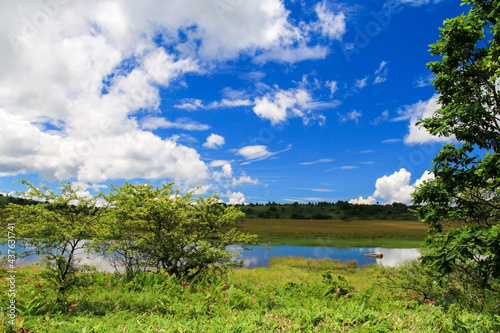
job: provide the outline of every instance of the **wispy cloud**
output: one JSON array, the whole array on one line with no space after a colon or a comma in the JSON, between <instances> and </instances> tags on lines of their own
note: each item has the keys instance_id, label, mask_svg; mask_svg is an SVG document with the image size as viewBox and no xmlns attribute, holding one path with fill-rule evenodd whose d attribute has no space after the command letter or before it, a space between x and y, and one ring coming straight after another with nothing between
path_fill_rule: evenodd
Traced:
<instances>
[{"instance_id":1,"label":"wispy cloud","mask_svg":"<svg viewBox=\"0 0 500 333\"><path fill-rule=\"evenodd\" d=\"M389 112L388 110L384 110L381 115L374 119L370 124L374 125L378 125L380 123L388 120L389 118Z\"/></svg>"},{"instance_id":2,"label":"wispy cloud","mask_svg":"<svg viewBox=\"0 0 500 333\"><path fill-rule=\"evenodd\" d=\"M198 99L184 99L179 102L181 103L174 106L174 107L185 110L190 111L195 111L199 109L206 109L206 110L222 108L229 108L245 106L249 106L253 104L251 100L247 99L227 99L225 98L219 101L215 101L205 105L202 100Z\"/></svg>"},{"instance_id":3,"label":"wispy cloud","mask_svg":"<svg viewBox=\"0 0 500 333\"><path fill-rule=\"evenodd\" d=\"M358 119L363 115L362 112L355 110L345 114L342 114L338 112L337 113L340 122L344 122L352 120L357 124L359 123L359 121Z\"/></svg>"},{"instance_id":4,"label":"wispy cloud","mask_svg":"<svg viewBox=\"0 0 500 333\"><path fill-rule=\"evenodd\" d=\"M164 129L172 128L181 129L191 131L202 131L210 129L210 126L205 124L200 123L189 118L180 118L173 122L170 121L165 118L161 117L145 117L141 119L141 128L148 130L155 130L161 128L166 128Z\"/></svg>"},{"instance_id":5,"label":"wispy cloud","mask_svg":"<svg viewBox=\"0 0 500 333\"><path fill-rule=\"evenodd\" d=\"M379 66L379 67L375 72L375 78L373 82L373 84L377 84L385 82L387 80L388 68L387 66L388 62L386 61L382 61Z\"/></svg>"},{"instance_id":6,"label":"wispy cloud","mask_svg":"<svg viewBox=\"0 0 500 333\"><path fill-rule=\"evenodd\" d=\"M383 140L382 143L386 143L387 144L400 142L403 140L401 139L386 139L388 140Z\"/></svg>"},{"instance_id":7,"label":"wispy cloud","mask_svg":"<svg viewBox=\"0 0 500 333\"><path fill-rule=\"evenodd\" d=\"M246 165L258 161L264 160L269 158L280 153L290 150L292 147L291 143L285 149L275 152L271 152L267 146L263 145L258 145L246 146L241 148L237 150L233 150L234 153L243 157L248 161L241 163L241 165Z\"/></svg>"},{"instance_id":8,"label":"wispy cloud","mask_svg":"<svg viewBox=\"0 0 500 333\"><path fill-rule=\"evenodd\" d=\"M432 85L432 84L431 80L435 78L435 76L436 75L432 74L425 77L420 76L417 80L413 82L413 86L416 88L420 88Z\"/></svg>"},{"instance_id":9,"label":"wispy cloud","mask_svg":"<svg viewBox=\"0 0 500 333\"><path fill-rule=\"evenodd\" d=\"M303 162L299 164L301 165L311 165L321 163L329 163L335 160L328 158L324 158L326 159L320 159L315 161L307 162Z\"/></svg>"},{"instance_id":10,"label":"wispy cloud","mask_svg":"<svg viewBox=\"0 0 500 333\"><path fill-rule=\"evenodd\" d=\"M359 167L357 166L341 166L340 169L343 170L347 170L356 169Z\"/></svg>"},{"instance_id":11,"label":"wispy cloud","mask_svg":"<svg viewBox=\"0 0 500 333\"><path fill-rule=\"evenodd\" d=\"M367 84L367 79L368 81L369 76L366 76L362 79L356 79L355 82L355 88L360 89L364 88Z\"/></svg>"}]
</instances>

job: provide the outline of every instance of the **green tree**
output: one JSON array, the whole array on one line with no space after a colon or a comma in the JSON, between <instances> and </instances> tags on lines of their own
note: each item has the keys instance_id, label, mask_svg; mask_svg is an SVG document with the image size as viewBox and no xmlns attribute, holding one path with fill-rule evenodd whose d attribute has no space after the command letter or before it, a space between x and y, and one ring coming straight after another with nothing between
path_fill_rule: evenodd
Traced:
<instances>
[{"instance_id":1,"label":"green tree","mask_svg":"<svg viewBox=\"0 0 500 333\"><path fill-rule=\"evenodd\" d=\"M443 278L460 274L465 287L474 285L479 288L499 291L500 265L500 228L498 224L500 213L500 150L499 80L500 30L498 22L500 15L500 2L495 0L470 0L463 3L471 8L468 14L446 20L438 41L431 46L431 54L441 57L438 61L431 62L427 65L437 77L432 81L439 94L440 107L432 117L422 120L418 123L434 135L456 138L460 144L446 144L434 159L432 172L436 178L421 185L414 194L414 203L422 205L418 210L419 218L427 223L436 234L427 241L431 251L423 257L423 262L434 269ZM442 233L444 223L463 222L465 226L453 228L446 234Z\"/></svg>"},{"instance_id":2,"label":"green tree","mask_svg":"<svg viewBox=\"0 0 500 333\"><path fill-rule=\"evenodd\" d=\"M114 187L107 199L113 209L108 210L107 217L111 232L107 237L117 240L109 243L107 251L115 254L125 253L129 260L139 253L141 261L128 261L129 274L140 265L159 268L168 273L191 277L211 269L241 266L241 262L233 260L234 254L227 246L236 245L253 244L257 237L242 234L234 228L229 230L225 229L243 218L244 214L234 206L220 205L218 195L194 198L192 192L181 196L171 183L160 188L149 185L135 185L127 183L122 187Z\"/></svg>"},{"instance_id":3,"label":"green tree","mask_svg":"<svg viewBox=\"0 0 500 333\"><path fill-rule=\"evenodd\" d=\"M105 208L100 206L99 197L87 197L81 194L80 188L71 186L69 182L61 183L61 193L57 194L44 185L37 187L25 180L21 180L23 184L27 186L28 190L17 192L18 196L24 197L36 200L36 204L25 205L10 203L8 207L8 218L2 224L2 228L8 228L13 226L16 237L17 248L25 248L19 253L20 257L35 254L44 257L50 269L51 278L57 283L60 297L74 283L75 273L79 271L80 266L76 254L87 249L90 244L88 241L100 227L101 218Z\"/></svg>"}]
</instances>

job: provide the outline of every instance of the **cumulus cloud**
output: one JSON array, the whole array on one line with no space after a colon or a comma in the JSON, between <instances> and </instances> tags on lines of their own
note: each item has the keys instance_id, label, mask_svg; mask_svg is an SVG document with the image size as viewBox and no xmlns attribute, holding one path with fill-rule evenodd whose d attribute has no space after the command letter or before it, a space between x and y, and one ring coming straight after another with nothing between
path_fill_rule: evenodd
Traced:
<instances>
[{"instance_id":1,"label":"cumulus cloud","mask_svg":"<svg viewBox=\"0 0 500 333\"><path fill-rule=\"evenodd\" d=\"M386 204L391 204L395 202L407 204L411 204L412 198L412 194L416 188L428 180L434 179L434 175L427 171L423 173L421 177L414 182L411 182L412 174L402 167L400 170L395 172L390 176L385 175L377 179L375 185L376 190L374 191L373 195L367 197L366 199L361 196L357 199L352 199L348 202L355 204L375 204L379 201L382 201Z\"/></svg>"},{"instance_id":2,"label":"cumulus cloud","mask_svg":"<svg viewBox=\"0 0 500 333\"><path fill-rule=\"evenodd\" d=\"M454 140L452 137L444 137L434 136L429 133L422 127L415 125L419 120L423 118L431 117L436 110L440 108L438 101L439 96L435 93L428 101L420 101L414 104L405 106L398 110L398 116L391 121L400 121L409 120L409 133L404 137L404 142L409 145L426 143L429 142L450 142Z\"/></svg>"},{"instance_id":3,"label":"cumulus cloud","mask_svg":"<svg viewBox=\"0 0 500 333\"><path fill-rule=\"evenodd\" d=\"M94 0L84 1L43 1L27 0L22 2L7 0L0 4L0 33L7 38L0 39L0 101L0 176L39 173L50 180L75 178L79 181L94 183L120 178L170 179L187 184L202 184L211 178L209 169L196 150L182 145L174 138L163 138L150 131L158 129L173 129L189 131L207 130L210 126L185 118L170 121L162 115L160 90L169 87L175 82L184 87L183 77L188 73L200 74L212 70L213 64L247 55L254 56L257 62L271 59L289 62L325 57L329 48L311 43L314 23L297 26L289 17L290 13L280 0L231 1L226 7L216 6L217 2L200 0L169 1L149 0L140 2L129 0L110 2ZM313 100L306 91L295 90L272 94L258 101L264 103L255 113L276 123L290 116L309 118L307 103ZM343 33L343 13L334 14L320 5L316 10L324 35L339 39ZM177 106L186 109L250 106L253 102L243 98L226 99L204 106L201 100L187 100ZM275 104L279 110L265 109Z\"/></svg>"},{"instance_id":4,"label":"cumulus cloud","mask_svg":"<svg viewBox=\"0 0 500 333\"><path fill-rule=\"evenodd\" d=\"M399 202L407 204L411 203L411 194L416 190L414 189L425 181L433 178L433 175L426 171L418 180L411 184L411 173L403 168L389 176L384 176L378 179L377 180L375 185L376 189L373 195L374 197L383 199L387 203Z\"/></svg>"},{"instance_id":5,"label":"cumulus cloud","mask_svg":"<svg viewBox=\"0 0 500 333\"><path fill-rule=\"evenodd\" d=\"M294 117L300 117L306 122L309 120L311 112L308 108L309 104L312 102L312 98L309 92L303 89L296 89L284 90L278 89L272 93L268 93L263 97L255 99L255 105L253 108L254 113L262 119L270 120L272 125L276 125L285 121L286 119Z\"/></svg>"},{"instance_id":6,"label":"cumulus cloud","mask_svg":"<svg viewBox=\"0 0 500 333\"><path fill-rule=\"evenodd\" d=\"M365 199L361 196L357 199L353 199L349 200L349 203L353 204L357 204L372 205L377 203L377 201L374 197L370 196L369 197Z\"/></svg>"},{"instance_id":7,"label":"cumulus cloud","mask_svg":"<svg viewBox=\"0 0 500 333\"><path fill-rule=\"evenodd\" d=\"M215 149L220 148L224 145L225 141L225 138L222 136L217 134L213 134L213 133L208 137L207 137L206 141L203 145L203 147L210 149Z\"/></svg>"},{"instance_id":8,"label":"cumulus cloud","mask_svg":"<svg viewBox=\"0 0 500 333\"><path fill-rule=\"evenodd\" d=\"M227 191L225 194L226 197L228 197L230 205L231 204L244 204L246 199L245 198L244 194L241 192L237 192Z\"/></svg>"},{"instance_id":9,"label":"cumulus cloud","mask_svg":"<svg viewBox=\"0 0 500 333\"><path fill-rule=\"evenodd\" d=\"M227 164L231 163L230 161L224 160L214 160L209 163L209 166L214 167L219 167L224 165Z\"/></svg>"},{"instance_id":10,"label":"cumulus cloud","mask_svg":"<svg viewBox=\"0 0 500 333\"><path fill-rule=\"evenodd\" d=\"M331 39L335 39L340 40L346 31L345 15L342 13L335 14L327 8L326 1L322 1L324 2L317 3L314 7L316 13L318 17L317 27L321 32L322 35Z\"/></svg>"}]
</instances>

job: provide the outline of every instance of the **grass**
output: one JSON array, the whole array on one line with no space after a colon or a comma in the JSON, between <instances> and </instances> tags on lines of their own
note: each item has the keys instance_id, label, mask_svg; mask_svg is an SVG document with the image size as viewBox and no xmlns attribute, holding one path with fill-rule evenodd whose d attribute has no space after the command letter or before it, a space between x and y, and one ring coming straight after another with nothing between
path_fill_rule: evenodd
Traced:
<instances>
[{"instance_id":1,"label":"grass","mask_svg":"<svg viewBox=\"0 0 500 333\"><path fill-rule=\"evenodd\" d=\"M16 275L17 305L21 313L17 319L17 328L0 320L0 332L19 332L22 326L26 332L121 332L351 332L429 332L437 330L441 332L494 332L500 329L493 314L459 307L448 308L439 304L439 299L419 299L410 293L396 289L386 283L386 268L375 266L357 268L355 262L341 263L326 259L316 260L292 257L272 258L269 268L231 270L227 275L210 275L191 281L161 274L149 273L139 273L129 281L115 274L105 273L79 273L79 282L67 294L64 302L56 303L55 287L48 279L45 269L36 266L19 269ZM0 268L0 282L5 289L10 273ZM0 293L2 310L10 300L6 293ZM388 271L393 275L399 271Z\"/></svg>"},{"instance_id":2,"label":"grass","mask_svg":"<svg viewBox=\"0 0 500 333\"><path fill-rule=\"evenodd\" d=\"M428 226L418 221L373 220L354 220L350 221L334 220L302 220L280 219L246 219L238 225L238 229L243 232L258 235L261 242L271 239L277 239L281 241L285 239L289 240L296 239L314 239L314 242L321 240L334 243L332 240L343 242L345 244L360 244L359 240L365 241L369 240L376 241L371 244L378 244L382 241L408 241L421 242L427 237Z\"/></svg>"},{"instance_id":3,"label":"grass","mask_svg":"<svg viewBox=\"0 0 500 333\"><path fill-rule=\"evenodd\" d=\"M414 240L381 239L328 239L322 238L312 239L304 238L306 239L294 238L272 238L258 237L259 244L266 245L284 245L307 246L322 246L340 248L344 248L361 247L365 248L370 247L395 248L420 248L422 244L422 241Z\"/></svg>"}]
</instances>

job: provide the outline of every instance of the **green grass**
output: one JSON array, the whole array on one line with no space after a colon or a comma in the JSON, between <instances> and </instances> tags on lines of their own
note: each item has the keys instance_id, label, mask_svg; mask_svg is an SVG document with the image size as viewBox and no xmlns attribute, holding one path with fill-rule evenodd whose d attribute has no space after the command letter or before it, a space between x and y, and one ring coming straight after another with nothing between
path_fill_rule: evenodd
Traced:
<instances>
[{"instance_id":1,"label":"green grass","mask_svg":"<svg viewBox=\"0 0 500 333\"><path fill-rule=\"evenodd\" d=\"M22 268L16 273L17 305L21 311L17 328L0 321L0 332L18 332L21 325L28 332L234 332L428 332L439 330L443 332L494 332L499 330L498 318L489 312L483 312L458 306L448 307L439 304L439 299L421 299L384 282L388 272L384 267L372 266L357 269L355 261L342 264L328 259L316 260L301 258L287 257L283 258L272 258L269 268L231 270L227 275L218 276L210 275L191 281L156 273L140 273L128 282L116 274L102 273L79 274L79 282L67 295L63 302L57 304L55 288L47 278L47 272L41 268L31 267ZM10 274L0 268L0 283L5 287ZM4 310L9 299L6 293L0 293L1 306ZM388 271L393 276L402 273Z\"/></svg>"},{"instance_id":2,"label":"green grass","mask_svg":"<svg viewBox=\"0 0 500 333\"><path fill-rule=\"evenodd\" d=\"M410 240L384 239L326 239L322 238L314 239L281 238L269 238L259 237L258 240L259 244L264 245L284 245L307 246L323 246L339 248L366 247L400 248L420 248L422 244L422 241Z\"/></svg>"},{"instance_id":3,"label":"green grass","mask_svg":"<svg viewBox=\"0 0 500 333\"><path fill-rule=\"evenodd\" d=\"M351 244L355 243L361 240L388 241L408 241L423 242L427 235L428 226L418 221L371 220L355 220L351 221L331 220L300 220L272 219L248 219L238 224L238 230L259 236L259 239L305 239L324 240L328 242L340 240L352 242Z\"/></svg>"}]
</instances>

